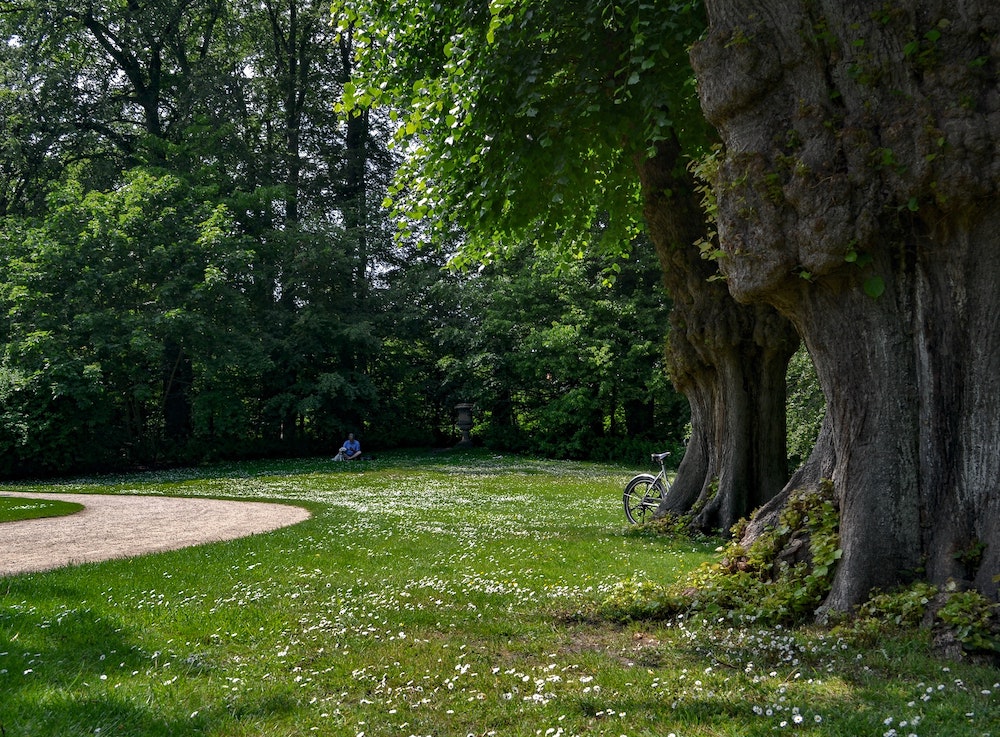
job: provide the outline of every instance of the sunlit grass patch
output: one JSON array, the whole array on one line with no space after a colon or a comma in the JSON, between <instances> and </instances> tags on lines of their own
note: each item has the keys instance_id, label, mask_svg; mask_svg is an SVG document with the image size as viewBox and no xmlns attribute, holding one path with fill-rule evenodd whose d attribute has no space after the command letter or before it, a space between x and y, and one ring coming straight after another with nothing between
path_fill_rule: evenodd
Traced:
<instances>
[{"instance_id":1,"label":"sunlit grass patch","mask_svg":"<svg viewBox=\"0 0 1000 737\"><path fill-rule=\"evenodd\" d=\"M58 500L37 499L3 496L0 491L0 523L13 521L63 516L70 515L83 509L83 504Z\"/></svg>"}]
</instances>

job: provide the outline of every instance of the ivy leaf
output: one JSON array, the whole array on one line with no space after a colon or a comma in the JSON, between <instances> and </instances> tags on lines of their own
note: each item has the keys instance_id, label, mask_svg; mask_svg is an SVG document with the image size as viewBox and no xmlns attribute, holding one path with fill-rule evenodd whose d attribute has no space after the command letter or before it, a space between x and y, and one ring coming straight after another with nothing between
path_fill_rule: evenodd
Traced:
<instances>
[{"instance_id":1,"label":"ivy leaf","mask_svg":"<svg viewBox=\"0 0 1000 737\"><path fill-rule=\"evenodd\" d=\"M863 287L866 294L873 299L879 298L885 292L885 282L881 276L873 276L866 280Z\"/></svg>"}]
</instances>

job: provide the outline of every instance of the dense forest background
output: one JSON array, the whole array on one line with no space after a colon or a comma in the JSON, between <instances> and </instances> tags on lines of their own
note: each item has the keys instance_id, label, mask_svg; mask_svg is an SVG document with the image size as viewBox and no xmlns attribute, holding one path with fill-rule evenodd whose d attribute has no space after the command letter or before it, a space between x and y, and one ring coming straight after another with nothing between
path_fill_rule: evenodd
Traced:
<instances>
[{"instance_id":1,"label":"dense forest background","mask_svg":"<svg viewBox=\"0 0 1000 737\"><path fill-rule=\"evenodd\" d=\"M382 204L399 162L390 145L394 124L389 109L345 116L334 111L352 77L352 37L333 33L326 2L178 0L148 4L32 2L3 6L0 79L0 475L11 477L257 456L332 453L347 432L358 433L366 449L453 444L455 403L476 402L476 440L498 449L577 458L631 457L683 441L688 405L670 386L662 358L669 306L653 249L639 238L627 257L549 261L527 245L498 262L468 271L447 270L448 249L424 248L419 223L396 223Z\"/></svg>"},{"instance_id":2,"label":"dense forest background","mask_svg":"<svg viewBox=\"0 0 1000 737\"><path fill-rule=\"evenodd\" d=\"M388 106L345 113L342 102L357 92L352 81L355 28L337 29L323 0L166 0L154 3L24 1L0 4L0 312L0 477L40 475L279 455L332 454L348 431L359 435L365 449L453 445L456 403L475 402L475 440L494 449L566 458L623 459L639 464L649 450L679 449L689 429L689 404L671 386L664 359L670 303L662 284L661 266L646 236L574 258L527 243L503 243L496 258L457 269L447 266L464 244L462 232L429 234L420 219L404 221L387 207L386 194L421 184L398 181L402 155L391 146L404 117ZM823 405L808 358L801 352L790 371L789 450L793 466L808 455Z\"/></svg>"}]
</instances>

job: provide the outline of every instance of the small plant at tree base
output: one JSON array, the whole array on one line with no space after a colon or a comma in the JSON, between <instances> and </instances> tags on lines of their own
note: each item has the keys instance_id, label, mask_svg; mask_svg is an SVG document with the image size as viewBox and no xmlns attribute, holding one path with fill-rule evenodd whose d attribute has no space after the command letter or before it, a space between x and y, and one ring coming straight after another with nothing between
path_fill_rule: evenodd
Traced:
<instances>
[{"instance_id":1,"label":"small plant at tree base","mask_svg":"<svg viewBox=\"0 0 1000 737\"><path fill-rule=\"evenodd\" d=\"M967 571L974 572L978 570L987 546L982 540L973 540L963 549L954 554L954 558L965 567Z\"/></svg>"},{"instance_id":2,"label":"small plant at tree base","mask_svg":"<svg viewBox=\"0 0 1000 737\"><path fill-rule=\"evenodd\" d=\"M989 600L977 591L957 591L947 594L947 599L935 615L948 628L966 651L981 651L1000 652L1000 605Z\"/></svg>"},{"instance_id":3,"label":"small plant at tree base","mask_svg":"<svg viewBox=\"0 0 1000 737\"><path fill-rule=\"evenodd\" d=\"M938 592L937 588L927 582L917 582L905 588L891 592L877 592L858 610L859 620L870 619L883 621L903 627L915 627L921 624L930 604Z\"/></svg>"},{"instance_id":4,"label":"small plant at tree base","mask_svg":"<svg viewBox=\"0 0 1000 737\"><path fill-rule=\"evenodd\" d=\"M955 583L951 582L942 590L929 583L921 581L891 592L877 592L857 610L857 617L850 622L847 629L854 637L875 641L893 628L912 629L919 627L934 627L936 647L944 651L952 650L952 654L984 652L1000 653L1000 606L976 591L958 591Z\"/></svg>"},{"instance_id":5,"label":"small plant at tree base","mask_svg":"<svg viewBox=\"0 0 1000 737\"><path fill-rule=\"evenodd\" d=\"M860 647L875 647L881 639L894 631L905 630L916 630L922 626L938 592L937 587L925 582L916 582L908 586L890 591L874 591L868 601L857 609L853 616L841 614L835 629Z\"/></svg>"}]
</instances>

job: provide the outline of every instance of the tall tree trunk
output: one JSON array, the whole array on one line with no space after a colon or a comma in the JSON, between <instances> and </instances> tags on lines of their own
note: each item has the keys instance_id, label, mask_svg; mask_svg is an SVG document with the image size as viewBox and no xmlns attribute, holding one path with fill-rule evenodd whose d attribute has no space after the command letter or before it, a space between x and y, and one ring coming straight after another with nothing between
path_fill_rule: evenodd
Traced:
<instances>
[{"instance_id":1,"label":"tall tree trunk","mask_svg":"<svg viewBox=\"0 0 1000 737\"><path fill-rule=\"evenodd\" d=\"M275 72L281 88L283 124L285 180L284 215L286 227L290 230L297 228L300 218L299 206L302 172L301 132L305 102L310 88L309 80L312 64L312 46L316 23L314 11L307 7L300 13L300 0L288 0L288 2L267 2L265 8L270 26L275 65Z\"/></svg>"},{"instance_id":2,"label":"tall tree trunk","mask_svg":"<svg viewBox=\"0 0 1000 737\"><path fill-rule=\"evenodd\" d=\"M272 11L271 19L277 53L284 50L284 58L278 57L285 64L280 77L283 88L283 103L285 150L285 226L291 230L297 228L299 220L299 192L301 184L301 160L300 143L302 111L301 99L305 93L300 88L300 74L307 75L308 59L300 59L297 2L293 0L288 6L287 35L281 40L280 21Z\"/></svg>"},{"instance_id":3,"label":"tall tree trunk","mask_svg":"<svg viewBox=\"0 0 1000 737\"><path fill-rule=\"evenodd\" d=\"M179 446L190 437L192 425L192 410L190 394L194 377L192 362L181 344L174 340L167 339L164 346L163 361L163 401L164 437ZM170 449L176 451L177 447Z\"/></svg>"},{"instance_id":4,"label":"tall tree trunk","mask_svg":"<svg viewBox=\"0 0 1000 737\"><path fill-rule=\"evenodd\" d=\"M349 240L354 244L353 290L357 306L355 317L359 320L370 320L369 249L369 192L368 171L371 153L371 121L369 109L350 112L346 124L343 185L342 183L344 224ZM341 57L341 82L346 85L352 79L354 55L353 26L351 32L341 35L338 43ZM372 353L360 346L350 352L349 367L359 375L370 373ZM363 428L364 419L356 409L347 416L352 427Z\"/></svg>"},{"instance_id":5,"label":"tall tree trunk","mask_svg":"<svg viewBox=\"0 0 1000 737\"><path fill-rule=\"evenodd\" d=\"M721 281L709 281L715 272L713 265L703 259L695 242L708 231L691 178L684 165L679 144L674 139L659 143L656 156L638 161L645 216L663 268L664 282L673 302L667 358L672 380L691 405L692 435L677 474L672 493L665 498L663 512L687 513L696 509L695 525L705 530L726 530L776 494L788 478L785 430L785 371L799 341L790 323L767 306L741 306L732 299Z\"/></svg>"},{"instance_id":6,"label":"tall tree trunk","mask_svg":"<svg viewBox=\"0 0 1000 737\"><path fill-rule=\"evenodd\" d=\"M717 185L722 266L737 299L773 305L796 324L814 360L828 404L828 442L818 451L830 469L840 509L842 557L826 607L845 610L865 599L873 587L888 587L922 574L935 584L960 578L995 598L1000 567L1000 372L1000 160L997 137L1000 97L996 93L1000 8L992 0L903 2L874 11L866 4L824 0L709 0L710 33L693 53L704 111L721 133L728 150Z\"/></svg>"},{"instance_id":7,"label":"tall tree trunk","mask_svg":"<svg viewBox=\"0 0 1000 737\"><path fill-rule=\"evenodd\" d=\"M346 140L346 175L344 187L346 198L345 226L355 242L355 295L360 301L368 297L368 264L369 260L368 235L368 194L367 171L369 156L370 126L370 115L368 109L348 118Z\"/></svg>"},{"instance_id":8,"label":"tall tree trunk","mask_svg":"<svg viewBox=\"0 0 1000 737\"><path fill-rule=\"evenodd\" d=\"M368 186L367 173L370 155L370 111L365 109L352 112L348 117L346 124L344 176L343 184L345 228L355 244L355 297L363 301L368 296ZM353 27L351 32L342 35L338 43L341 57L342 84L346 84L352 80L354 60Z\"/></svg>"}]
</instances>

